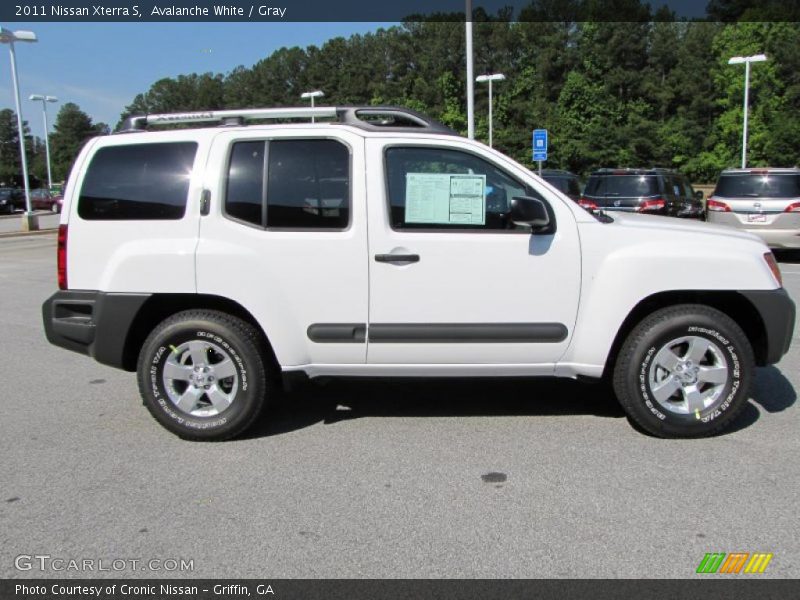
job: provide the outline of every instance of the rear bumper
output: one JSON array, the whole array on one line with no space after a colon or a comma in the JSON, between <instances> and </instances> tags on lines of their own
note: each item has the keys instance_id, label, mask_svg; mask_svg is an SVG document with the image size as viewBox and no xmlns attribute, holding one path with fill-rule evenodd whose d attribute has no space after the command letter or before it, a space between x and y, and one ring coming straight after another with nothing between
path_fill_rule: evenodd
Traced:
<instances>
[{"instance_id":1,"label":"rear bumper","mask_svg":"<svg viewBox=\"0 0 800 600\"><path fill-rule=\"evenodd\" d=\"M42 311L45 333L49 342L57 346L93 357L100 363L124 369L124 355L125 343L136 315L151 294L108 293L93 291L58 291L43 304Z\"/></svg>"},{"instance_id":2,"label":"rear bumper","mask_svg":"<svg viewBox=\"0 0 800 600\"><path fill-rule=\"evenodd\" d=\"M770 248L800 249L800 213L767 213L764 217L768 222L762 224L746 222L747 213L708 211L708 222L726 225L758 235Z\"/></svg>"},{"instance_id":3,"label":"rear bumper","mask_svg":"<svg viewBox=\"0 0 800 600\"><path fill-rule=\"evenodd\" d=\"M746 291L740 292L757 310L765 326L766 342L766 351L765 360L761 361L762 365L775 364L788 352L793 336L796 312L795 305L784 288L774 290L754 291Z\"/></svg>"}]
</instances>

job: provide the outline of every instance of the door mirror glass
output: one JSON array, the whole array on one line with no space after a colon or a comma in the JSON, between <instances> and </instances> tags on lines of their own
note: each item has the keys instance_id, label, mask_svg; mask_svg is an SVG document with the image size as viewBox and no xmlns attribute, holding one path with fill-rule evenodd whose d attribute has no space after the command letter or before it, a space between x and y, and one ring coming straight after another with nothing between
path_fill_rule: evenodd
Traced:
<instances>
[{"instance_id":1,"label":"door mirror glass","mask_svg":"<svg viewBox=\"0 0 800 600\"><path fill-rule=\"evenodd\" d=\"M512 223L519 225L529 226L535 231L542 232L549 228L551 221L548 209L544 201L540 199L526 196L512 197L510 214Z\"/></svg>"}]
</instances>

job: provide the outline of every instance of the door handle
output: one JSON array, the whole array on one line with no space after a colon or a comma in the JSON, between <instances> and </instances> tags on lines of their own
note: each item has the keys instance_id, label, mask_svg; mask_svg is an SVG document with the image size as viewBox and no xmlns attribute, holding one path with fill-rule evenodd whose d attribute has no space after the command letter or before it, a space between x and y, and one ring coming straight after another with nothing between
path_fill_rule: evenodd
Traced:
<instances>
[{"instance_id":1,"label":"door handle","mask_svg":"<svg viewBox=\"0 0 800 600\"><path fill-rule=\"evenodd\" d=\"M211 192L207 189L203 189L201 193L200 206L200 214L203 216L207 216L210 211L210 202Z\"/></svg>"},{"instance_id":2,"label":"door handle","mask_svg":"<svg viewBox=\"0 0 800 600\"><path fill-rule=\"evenodd\" d=\"M412 263L419 262L420 258L419 254L376 254L374 258L376 262L389 263Z\"/></svg>"}]
</instances>

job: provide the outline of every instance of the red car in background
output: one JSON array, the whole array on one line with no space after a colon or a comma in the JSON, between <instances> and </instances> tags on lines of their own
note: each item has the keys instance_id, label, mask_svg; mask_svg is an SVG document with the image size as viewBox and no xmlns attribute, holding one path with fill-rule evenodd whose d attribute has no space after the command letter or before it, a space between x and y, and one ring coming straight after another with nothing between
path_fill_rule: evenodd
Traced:
<instances>
[{"instance_id":1,"label":"red car in background","mask_svg":"<svg viewBox=\"0 0 800 600\"><path fill-rule=\"evenodd\" d=\"M56 213L60 213L62 208L63 196L60 194L53 193L46 189L37 189L31 191L31 201L32 209L37 210L47 210Z\"/></svg>"}]
</instances>

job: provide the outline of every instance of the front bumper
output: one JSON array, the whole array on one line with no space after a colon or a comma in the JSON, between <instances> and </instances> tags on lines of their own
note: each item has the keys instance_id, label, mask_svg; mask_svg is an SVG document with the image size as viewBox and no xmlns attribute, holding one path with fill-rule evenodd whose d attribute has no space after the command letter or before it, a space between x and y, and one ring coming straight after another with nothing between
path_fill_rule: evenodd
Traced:
<instances>
[{"instance_id":1,"label":"front bumper","mask_svg":"<svg viewBox=\"0 0 800 600\"><path fill-rule=\"evenodd\" d=\"M46 337L50 343L63 348L91 356L101 363L119 368L125 368L126 358L124 354L127 340L137 314L151 294L111 293L92 291L58 291L41 306Z\"/></svg>"},{"instance_id":2,"label":"front bumper","mask_svg":"<svg viewBox=\"0 0 800 600\"><path fill-rule=\"evenodd\" d=\"M795 305L784 288L773 290L746 291L740 292L756 309L765 327L766 343L766 353L758 365L763 366L776 363L788 352L793 336L796 312Z\"/></svg>"}]
</instances>

